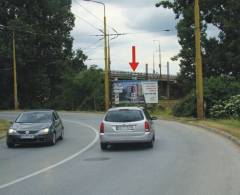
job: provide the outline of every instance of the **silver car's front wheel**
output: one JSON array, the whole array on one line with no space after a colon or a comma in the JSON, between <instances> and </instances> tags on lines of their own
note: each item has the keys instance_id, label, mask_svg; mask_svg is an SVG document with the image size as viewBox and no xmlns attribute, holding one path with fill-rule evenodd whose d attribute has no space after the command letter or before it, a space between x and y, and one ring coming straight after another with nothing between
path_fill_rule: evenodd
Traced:
<instances>
[{"instance_id":1,"label":"silver car's front wheel","mask_svg":"<svg viewBox=\"0 0 240 195\"><path fill-rule=\"evenodd\" d=\"M62 129L61 134L59 138L61 140L63 140L64 136L64 129Z\"/></svg>"},{"instance_id":2,"label":"silver car's front wheel","mask_svg":"<svg viewBox=\"0 0 240 195\"><path fill-rule=\"evenodd\" d=\"M56 134L54 132L52 135L52 138L50 142L50 146L51 144L52 146L56 144Z\"/></svg>"}]
</instances>

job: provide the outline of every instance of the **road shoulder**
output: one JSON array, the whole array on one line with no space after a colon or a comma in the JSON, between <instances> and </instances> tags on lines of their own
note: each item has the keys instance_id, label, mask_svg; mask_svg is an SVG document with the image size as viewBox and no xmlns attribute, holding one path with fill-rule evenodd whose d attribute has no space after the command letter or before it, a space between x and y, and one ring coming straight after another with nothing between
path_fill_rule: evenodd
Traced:
<instances>
[{"instance_id":1,"label":"road shoulder","mask_svg":"<svg viewBox=\"0 0 240 195\"><path fill-rule=\"evenodd\" d=\"M199 121L195 119L193 121L193 119L177 118L168 118L162 117L164 118L159 117L159 119L169 121L174 121L179 122L183 124L186 124L198 127L200 127L211 132L218 134L228 139L238 146L240 147L240 139L236 136L235 136L228 132L230 130L226 128L216 127L215 126L205 122L206 121ZM240 129L239 130L240 132Z\"/></svg>"}]
</instances>

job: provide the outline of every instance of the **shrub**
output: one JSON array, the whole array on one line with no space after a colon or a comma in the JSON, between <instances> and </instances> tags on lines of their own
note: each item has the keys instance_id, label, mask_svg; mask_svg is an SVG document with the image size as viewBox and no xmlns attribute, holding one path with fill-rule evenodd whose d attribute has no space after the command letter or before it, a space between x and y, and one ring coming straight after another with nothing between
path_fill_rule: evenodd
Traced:
<instances>
[{"instance_id":1,"label":"shrub","mask_svg":"<svg viewBox=\"0 0 240 195\"><path fill-rule=\"evenodd\" d=\"M175 105L173 108L173 112L174 116L176 116L180 117L180 116L184 117L188 117L192 116L195 117L196 115L196 97L194 92L192 91L191 93L186 96L176 104Z\"/></svg>"},{"instance_id":2,"label":"shrub","mask_svg":"<svg viewBox=\"0 0 240 195\"><path fill-rule=\"evenodd\" d=\"M215 105L210 109L210 116L214 118L234 118L239 119L240 117L240 93L239 95L233 96L228 100L226 100Z\"/></svg>"},{"instance_id":3,"label":"shrub","mask_svg":"<svg viewBox=\"0 0 240 195\"><path fill-rule=\"evenodd\" d=\"M233 78L234 77L225 76L221 76L219 77L209 77L211 78L205 80L204 83L204 95L205 109L205 113L206 117L210 116L209 110L215 105L219 105L215 108L218 113L215 113L220 117L224 117L224 113L222 113L221 102L228 100L230 98L235 95L240 94L240 82ZM190 116L195 117L196 115L196 99L195 90L192 90L190 94L183 98L180 102L175 105L173 109L173 113L175 116L190 117ZM231 107L231 103L227 106Z\"/></svg>"}]
</instances>

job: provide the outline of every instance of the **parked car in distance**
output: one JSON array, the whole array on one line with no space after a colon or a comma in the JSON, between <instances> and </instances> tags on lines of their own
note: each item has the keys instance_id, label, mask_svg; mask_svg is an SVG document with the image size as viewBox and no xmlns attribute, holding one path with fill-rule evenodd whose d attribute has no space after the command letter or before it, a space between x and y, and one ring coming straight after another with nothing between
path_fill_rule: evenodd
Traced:
<instances>
[{"instance_id":1,"label":"parked car in distance","mask_svg":"<svg viewBox=\"0 0 240 195\"><path fill-rule=\"evenodd\" d=\"M153 147L153 143L155 139L155 132L153 126L153 122L156 118L150 116L150 115L144 108L138 107L118 107L116 108L112 108L108 110L103 119L100 125L100 145L102 150L106 150L109 144L120 143L142 143L146 144L150 147Z\"/></svg>"},{"instance_id":2,"label":"parked car in distance","mask_svg":"<svg viewBox=\"0 0 240 195\"><path fill-rule=\"evenodd\" d=\"M20 114L18 116L9 129L7 133L6 143L9 148L13 147L17 144L36 143L46 143L50 145L55 145L56 141L59 139L63 139L64 133L64 127L62 122L57 112L53 110L36 110L32 111L27 111Z\"/></svg>"}]
</instances>

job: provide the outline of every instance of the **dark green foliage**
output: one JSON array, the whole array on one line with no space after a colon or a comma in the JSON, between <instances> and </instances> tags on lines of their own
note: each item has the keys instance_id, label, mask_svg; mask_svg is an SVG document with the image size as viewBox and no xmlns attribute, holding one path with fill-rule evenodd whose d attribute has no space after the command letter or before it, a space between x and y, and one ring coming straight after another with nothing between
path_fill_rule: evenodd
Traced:
<instances>
[{"instance_id":1,"label":"dark green foliage","mask_svg":"<svg viewBox=\"0 0 240 195\"><path fill-rule=\"evenodd\" d=\"M64 90L62 98L63 102L63 107L66 109L71 110L75 109L88 110L103 110L104 106L103 95L103 71L99 69L96 69L96 67L91 67L91 68L80 72L76 74L68 75L64 78L65 82L64 83Z\"/></svg>"},{"instance_id":2,"label":"dark green foliage","mask_svg":"<svg viewBox=\"0 0 240 195\"><path fill-rule=\"evenodd\" d=\"M239 15L240 7L240 0L200 0L201 18L201 39L203 63L203 74L205 78L222 75L222 74L232 76L236 78L240 78L240 19ZM194 58L195 54L194 15L193 3L188 4L191 1L183 0L175 0L173 1L161 1L157 4L159 5L173 10L178 20L177 28L179 40L179 43L182 47L179 54L172 59L175 60L180 60L180 68L179 81L183 84L185 93L188 93L196 86L192 84L195 82L195 71ZM218 28L219 32L218 37L211 38L207 37L206 30L209 24L210 24Z\"/></svg>"},{"instance_id":3,"label":"dark green foliage","mask_svg":"<svg viewBox=\"0 0 240 195\"><path fill-rule=\"evenodd\" d=\"M84 63L87 58L80 49L73 52L72 45L73 39L70 34L74 24L74 17L71 11L71 0L0 0L0 25L0 42L0 108L9 109L13 108L13 99L12 40L12 32L15 31L16 43L17 79L18 83L18 95L20 108L36 108L75 109L79 108L84 109L96 109L100 110L103 106L102 83L102 72L93 67L88 70Z\"/></svg>"},{"instance_id":4,"label":"dark green foliage","mask_svg":"<svg viewBox=\"0 0 240 195\"><path fill-rule=\"evenodd\" d=\"M0 97L0 107L5 108L12 108L12 69L4 70L4 68L12 68L12 31L15 30L16 38L16 51L17 71L19 103L21 108L31 108L42 107L50 102L54 102L56 97L62 93L61 85L63 76L67 71L72 58L72 40L70 33L74 25L74 17L70 9L71 1L61 0L0 0L0 18L1 24L5 26L0 32L0 70L1 74L0 79L0 86L1 90Z\"/></svg>"},{"instance_id":5,"label":"dark green foliage","mask_svg":"<svg viewBox=\"0 0 240 195\"><path fill-rule=\"evenodd\" d=\"M235 95L237 96L233 96L227 100L219 102L213 106L210 110L210 116L213 118L231 118L240 119L240 95Z\"/></svg>"},{"instance_id":6,"label":"dark green foliage","mask_svg":"<svg viewBox=\"0 0 240 195\"><path fill-rule=\"evenodd\" d=\"M205 80L204 85L204 91L205 97L204 95L205 107L205 113L208 118L209 115L209 111L212 107L220 102L226 101L230 99L231 97L235 95L240 94L240 81L231 77L225 76L221 76L223 77L212 77L208 79ZM177 103L173 109L173 114L176 116L181 116L185 117L190 116L195 117L196 115L196 98L195 91L194 89L191 93L184 98L178 103Z\"/></svg>"},{"instance_id":7,"label":"dark green foliage","mask_svg":"<svg viewBox=\"0 0 240 195\"><path fill-rule=\"evenodd\" d=\"M196 97L194 92L192 92L186 96L173 107L172 111L174 115L175 116L180 117L196 117Z\"/></svg>"}]
</instances>

